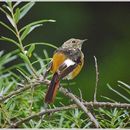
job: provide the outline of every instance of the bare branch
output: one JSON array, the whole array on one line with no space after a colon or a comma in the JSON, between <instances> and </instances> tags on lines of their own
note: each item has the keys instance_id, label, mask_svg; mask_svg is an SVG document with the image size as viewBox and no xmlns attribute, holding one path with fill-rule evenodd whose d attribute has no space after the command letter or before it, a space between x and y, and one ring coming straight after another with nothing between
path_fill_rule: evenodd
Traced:
<instances>
[{"instance_id":1,"label":"bare branch","mask_svg":"<svg viewBox=\"0 0 130 130\"><path fill-rule=\"evenodd\" d=\"M96 97L97 93L97 89L99 77L99 73L98 68L97 59L94 55L95 65L96 73L96 77L95 87L94 98L94 102L97 102Z\"/></svg>"},{"instance_id":2,"label":"bare branch","mask_svg":"<svg viewBox=\"0 0 130 130\"><path fill-rule=\"evenodd\" d=\"M27 117L21 120L16 122L16 123L11 124L11 126L9 127L13 128L11 127L15 128L22 124L23 123L27 122L32 119L37 118L35 117L39 118L43 115L50 113L54 113L55 112L67 110L76 108L79 107L75 104L73 104L71 105L65 106L52 109L47 109L37 113L33 115ZM113 108L117 107L118 108L125 108L130 109L130 104L124 103L117 103L103 102L82 102L82 104L83 104L87 107L91 108L95 107L97 108L102 107Z\"/></svg>"},{"instance_id":3,"label":"bare branch","mask_svg":"<svg viewBox=\"0 0 130 130\"><path fill-rule=\"evenodd\" d=\"M76 105L70 105L68 106L60 107L53 109L47 109L37 113L33 115L27 117L19 121L17 121L17 122L12 124L9 128L16 128L23 123L28 121L32 119L38 117L36 118L40 118L43 114L44 115L48 113L52 113L65 110L72 109L76 107Z\"/></svg>"},{"instance_id":4,"label":"bare branch","mask_svg":"<svg viewBox=\"0 0 130 130\"><path fill-rule=\"evenodd\" d=\"M85 105L89 107L105 107L116 108L114 107L121 108L130 109L130 104L126 103L118 103L104 102L85 102ZM2 97L0 97L0 103L5 101L6 99L16 96L21 93L31 88L31 85L29 84L24 87L19 89L12 92L6 96ZM35 88L39 86L38 85L42 83L46 85L50 83L50 81L49 80L45 80L43 81L35 82L35 84L33 84L34 89Z\"/></svg>"},{"instance_id":5,"label":"bare branch","mask_svg":"<svg viewBox=\"0 0 130 130\"><path fill-rule=\"evenodd\" d=\"M84 102L84 105L90 107L91 108L95 107L96 108L102 107L111 108L119 108L130 109L130 104L126 103L118 103L104 102Z\"/></svg>"},{"instance_id":6,"label":"bare branch","mask_svg":"<svg viewBox=\"0 0 130 130\"><path fill-rule=\"evenodd\" d=\"M1 96L0 99L0 103L3 102L8 99L18 95L19 94L31 88L32 87L33 87L35 88L39 86L37 85L40 85L42 82L44 85L48 85L50 82L51 81L47 80L42 81L40 80L35 82L34 81L33 86L32 86L32 82L31 84L24 85L26 86L21 88L17 90L16 90L5 96Z\"/></svg>"},{"instance_id":7,"label":"bare branch","mask_svg":"<svg viewBox=\"0 0 130 130\"><path fill-rule=\"evenodd\" d=\"M29 83L28 85L24 85L26 86L12 92L6 96L1 96L0 99L0 103L5 101L5 100L15 96L21 93L22 92L27 90L31 88L31 85ZM36 83L32 86L37 87L39 87L37 86L41 83Z\"/></svg>"},{"instance_id":8,"label":"bare branch","mask_svg":"<svg viewBox=\"0 0 130 130\"><path fill-rule=\"evenodd\" d=\"M59 91L63 93L64 95L69 97L69 98L73 99L73 100L77 106L79 106L86 114L94 124L96 128L99 128L99 124L97 120L95 118L87 108L88 107L85 107L83 103L77 98L76 97L75 95L71 93L66 89L62 87L60 87Z\"/></svg>"}]
</instances>

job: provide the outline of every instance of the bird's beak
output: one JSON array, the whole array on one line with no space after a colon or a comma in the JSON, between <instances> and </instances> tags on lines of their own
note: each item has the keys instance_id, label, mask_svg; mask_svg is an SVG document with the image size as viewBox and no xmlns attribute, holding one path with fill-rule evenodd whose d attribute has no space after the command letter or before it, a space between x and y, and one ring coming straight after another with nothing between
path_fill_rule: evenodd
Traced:
<instances>
[{"instance_id":1,"label":"bird's beak","mask_svg":"<svg viewBox=\"0 0 130 130\"><path fill-rule=\"evenodd\" d=\"M88 40L89 39L83 39L85 40L81 40L81 44L85 43L84 42Z\"/></svg>"}]
</instances>

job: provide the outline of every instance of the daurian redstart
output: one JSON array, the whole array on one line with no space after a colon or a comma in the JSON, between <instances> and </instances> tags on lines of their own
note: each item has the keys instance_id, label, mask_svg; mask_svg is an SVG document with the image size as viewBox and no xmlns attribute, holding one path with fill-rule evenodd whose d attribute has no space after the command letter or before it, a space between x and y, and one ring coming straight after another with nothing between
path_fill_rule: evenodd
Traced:
<instances>
[{"instance_id":1,"label":"daurian redstart","mask_svg":"<svg viewBox=\"0 0 130 130\"><path fill-rule=\"evenodd\" d=\"M82 68L84 63L84 55L82 51L81 52L83 42L87 40L86 39L84 40L76 39L72 38L70 39L63 43L64 44L60 47L54 52L52 60L48 66L48 68L45 74L45 78L48 73L50 70L53 74L53 76L47 92L45 98L45 102L48 103L52 103L54 101L59 85L61 79L67 79L69 80L74 78L78 75Z\"/></svg>"}]
</instances>

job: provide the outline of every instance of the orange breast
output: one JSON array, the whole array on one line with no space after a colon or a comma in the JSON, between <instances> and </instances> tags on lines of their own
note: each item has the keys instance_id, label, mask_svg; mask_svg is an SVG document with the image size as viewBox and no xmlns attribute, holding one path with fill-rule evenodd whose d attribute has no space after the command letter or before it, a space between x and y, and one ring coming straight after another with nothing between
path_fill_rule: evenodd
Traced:
<instances>
[{"instance_id":1,"label":"orange breast","mask_svg":"<svg viewBox=\"0 0 130 130\"><path fill-rule=\"evenodd\" d=\"M80 72L82 68L84 63L84 59L82 59L81 61L81 65L80 63L72 72L71 75L71 79L75 78Z\"/></svg>"},{"instance_id":2,"label":"orange breast","mask_svg":"<svg viewBox=\"0 0 130 130\"><path fill-rule=\"evenodd\" d=\"M65 60L67 57L62 53L55 53L53 56L53 64L51 69L52 73L55 73L59 67Z\"/></svg>"}]
</instances>

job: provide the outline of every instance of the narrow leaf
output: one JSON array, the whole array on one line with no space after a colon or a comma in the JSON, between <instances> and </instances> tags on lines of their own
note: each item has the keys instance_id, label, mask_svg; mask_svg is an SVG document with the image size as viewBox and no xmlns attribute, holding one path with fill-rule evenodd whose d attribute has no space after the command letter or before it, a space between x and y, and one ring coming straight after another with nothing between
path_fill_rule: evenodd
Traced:
<instances>
[{"instance_id":1,"label":"narrow leaf","mask_svg":"<svg viewBox=\"0 0 130 130\"><path fill-rule=\"evenodd\" d=\"M12 2L9 0L7 0L6 2L10 8L11 6L12 8Z\"/></svg>"},{"instance_id":2,"label":"narrow leaf","mask_svg":"<svg viewBox=\"0 0 130 130\"><path fill-rule=\"evenodd\" d=\"M32 53L33 52L35 48L35 44L32 44L29 49L27 53L27 56L31 57Z\"/></svg>"},{"instance_id":3,"label":"narrow leaf","mask_svg":"<svg viewBox=\"0 0 130 130\"><path fill-rule=\"evenodd\" d=\"M107 100L112 102L116 102L116 101L110 98L105 96L100 96L103 98Z\"/></svg>"},{"instance_id":4,"label":"narrow leaf","mask_svg":"<svg viewBox=\"0 0 130 130\"><path fill-rule=\"evenodd\" d=\"M6 16L13 27L15 28L15 24L13 20L10 15L6 14Z\"/></svg>"},{"instance_id":5,"label":"narrow leaf","mask_svg":"<svg viewBox=\"0 0 130 130\"><path fill-rule=\"evenodd\" d=\"M19 54L19 55L21 58L22 59L26 62L29 63L28 57L22 53Z\"/></svg>"},{"instance_id":6,"label":"narrow leaf","mask_svg":"<svg viewBox=\"0 0 130 130\"><path fill-rule=\"evenodd\" d=\"M7 25L1 21L0 20L0 24L4 26L6 28L12 32L16 35L15 31L12 29Z\"/></svg>"},{"instance_id":7,"label":"narrow leaf","mask_svg":"<svg viewBox=\"0 0 130 130\"><path fill-rule=\"evenodd\" d=\"M9 82L11 83L7 86L6 87L3 92L3 94L6 94L14 84L14 80L13 82Z\"/></svg>"},{"instance_id":8,"label":"narrow leaf","mask_svg":"<svg viewBox=\"0 0 130 130\"><path fill-rule=\"evenodd\" d=\"M45 56L45 59L48 59L49 57L49 56L46 50L44 48L43 52ZM49 63L49 61L46 62Z\"/></svg>"},{"instance_id":9,"label":"narrow leaf","mask_svg":"<svg viewBox=\"0 0 130 130\"><path fill-rule=\"evenodd\" d=\"M31 43L23 47L27 48L27 47L32 45L33 44L38 45L42 45L51 47L55 49L56 49L58 48L54 45L49 43L42 42L39 42L35 43Z\"/></svg>"},{"instance_id":10,"label":"narrow leaf","mask_svg":"<svg viewBox=\"0 0 130 130\"><path fill-rule=\"evenodd\" d=\"M20 12L19 8L17 8L15 14L14 13L15 22L18 23L20 16Z\"/></svg>"},{"instance_id":11,"label":"narrow leaf","mask_svg":"<svg viewBox=\"0 0 130 130\"><path fill-rule=\"evenodd\" d=\"M21 32L27 28L29 25L31 27L32 26L46 22L55 22L55 20L50 20L52 19L48 20L39 20L31 23L25 26L21 29L20 28L20 32Z\"/></svg>"},{"instance_id":12,"label":"narrow leaf","mask_svg":"<svg viewBox=\"0 0 130 130\"><path fill-rule=\"evenodd\" d=\"M0 39L1 40L7 41L13 43L19 47L19 44L17 42L10 38L6 37L3 37L3 35Z\"/></svg>"},{"instance_id":13,"label":"narrow leaf","mask_svg":"<svg viewBox=\"0 0 130 130\"><path fill-rule=\"evenodd\" d=\"M117 82L123 85L129 89L130 89L130 85L127 84L121 81L119 81Z\"/></svg>"},{"instance_id":14,"label":"narrow leaf","mask_svg":"<svg viewBox=\"0 0 130 130\"><path fill-rule=\"evenodd\" d=\"M18 1L13 5L13 9L14 8L19 5L22 1Z\"/></svg>"},{"instance_id":15,"label":"narrow leaf","mask_svg":"<svg viewBox=\"0 0 130 130\"><path fill-rule=\"evenodd\" d=\"M10 53L8 53L4 55L1 57L0 58L0 65L4 65L16 59L17 57L16 53L15 55L11 53L13 52L10 52Z\"/></svg>"},{"instance_id":16,"label":"narrow leaf","mask_svg":"<svg viewBox=\"0 0 130 130\"><path fill-rule=\"evenodd\" d=\"M23 68L22 70L21 68L16 70L24 77L28 80L30 80L28 76L27 76L23 70Z\"/></svg>"},{"instance_id":17,"label":"narrow leaf","mask_svg":"<svg viewBox=\"0 0 130 130\"><path fill-rule=\"evenodd\" d=\"M26 67L28 71L31 75L34 75L32 70L31 69L28 64L25 64Z\"/></svg>"},{"instance_id":18,"label":"narrow leaf","mask_svg":"<svg viewBox=\"0 0 130 130\"><path fill-rule=\"evenodd\" d=\"M30 31L29 33L35 29L36 28L42 26L42 24L39 24L31 26Z\"/></svg>"},{"instance_id":19,"label":"narrow leaf","mask_svg":"<svg viewBox=\"0 0 130 130\"><path fill-rule=\"evenodd\" d=\"M18 57L15 55L13 56L9 58L8 57L8 61L7 59L4 64L8 64L7 63L12 61L16 59Z\"/></svg>"},{"instance_id":20,"label":"narrow leaf","mask_svg":"<svg viewBox=\"0 0 130 130\"><path fill-rule=\"evenodd\" d=\"M22 34L21 36L21 40L25 40L23 39L29 34L30 30L31 27L29 25Z\"/></svg>"},{"instance_id":21,"label":"narrow leaf","mask_svg":"<svg viewBox=\"0 0 130 130\"><path fill-rule=\"evenodd\" d=\"M12 74L10 73L6 73L8 74L2 74L0 77L1 80L3 77L3 79L8 77ZM0 93L1 95L1 91Z\"/></svg>"},{"instance_id":22,"label":"narrow leaf","mask_svg":"<svg viewBox=\"0 0 130 130\"><path fill-rule=\"evenodd\" d=\"M42 24L38 24L36 25L29 27L31 26L27 26L21 37L21 38L23 41L25 37L32 31L36 28L40 26L42 26Z\"/></svg>"},{"instance_id":23,"label":"narrow leaf","mask_svg":"<svg viewBox=\"0 0 130 130\"><path fill-rule=\"evenodd\" d=\"M129 99L125 96L116 90L112 88L109 84L107 84L108 88L114 92L121 97L127 101L130 102L130 99Z\"/></svg>"},{"instance_id":24,"label":"narrow leaf","mask_svg":"<svg viewBox=\"0 0 130 130\"><path fill-rule=\"evenodd\" d=\"M6 16L9 21L14 28L15 26L15 24L12 18L4 9L0 8L0 9ZM11 11L9 7L7 6L6 8L10 11Z\"/></svg>"},{"instance_id":25,"label":"narrow leaf","mask_svg":"<svg viewBox=\"0 0 130 130\"><path fill-rule=\"evenodd\" d=\"M4 9L0 8L0 9L6 16L9 21L14 28L15 26L15 24L12 18Z\"/></svg>"},{"instance_id":26,"label":"narrow leaf","mask_svg":"<svg viewBox=\"0 0 130 130\"><path fill-rule=\"evenodd\" d=\"M9 15L10 16L3 8L0 8L0 9L5 15Z\"/></svg>"},{"instance_id":27,"label":"narrow leaf","mask_svg":"<svg viewBox=\"0 0 130 130\"><path fill-rule=\"evenodd\" d=\"M3 49L1 52L0 50L0 58L4 53Z\"/></svg>"},{"instance_id":28,"label":"narrow leaf","mask_svg":"<svg viewBox=\"0 0 130 130\"><path fill-rule=\"evenodd\" d=\"M11 8L9 6L5 5L1 6L7 9L8 9L9 12L11 12Z\"/></svg>"},{"instance_id":29,"label":"narrow leaf","mask_svg":"<svg viewBox=\"0 0 130 130\"><path fill-rule=\"evenodd\" d=\"M121 88L130 95L130 90L129 89L124 87L124 86L119 85L117 86Z\"/></svg>"},{"instance_id":30,"label":"narrow leaf","mask_svg":"<svg viewBox=\"0 0 130 130\"><path fill-rule=\"evenodd\" d=\"M16 64L11 66L7 68L4 68L4 71L3 69L1 73L9 72L10 71L17 68L25 65L24 63L19 63L21 64Z\"/></svg>"},{"instance_id":31,"label":"narrow leaf","mask_svg":"<svg viewBox=\"0 0 130 130\"><path fill-rule=\"evenodd\" d=\"M27 4L20 9L20 19L23 18L32 7L35 3L33 2L31 2Z\"/></svg>"}]
</instances>

